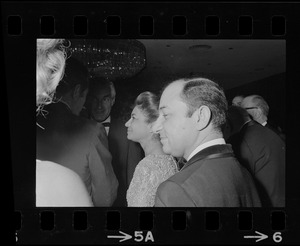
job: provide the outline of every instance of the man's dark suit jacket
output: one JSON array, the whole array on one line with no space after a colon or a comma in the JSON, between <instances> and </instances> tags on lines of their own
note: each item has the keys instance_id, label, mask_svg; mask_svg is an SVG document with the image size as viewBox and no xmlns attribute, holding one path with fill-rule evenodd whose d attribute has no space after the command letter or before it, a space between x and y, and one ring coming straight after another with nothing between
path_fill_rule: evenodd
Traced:
<instances>
[{"instance_id":1,"label":"man's dark suit jacket","mask_svg":"<svg viewBox=\"0 0 300 246\"><path fill-rule=\"evenodd\" d=\"M57 102L44 107L44 110L48 111L46 118L40 115L36 120L44 129L37 127L37 159L52 161L69 168L79 174L85 184L95 206L111 206L115 200L117 195L118 183L111 163L112 157L104 143L101 139L104 133L105 129L99 129L93 121L74 115L65 103Z\"/></svg>"},{"instance_id":2,"label":"man's dark suit jacket","mask_svg":"<svg viewBox=\"0 0 300 246\"><path fill-rule=\"evenodd\" d=\"M282 131L280 127L274 125L274 124L267 122L268 123L264 126L270 129L276 133L278 135L279 135L282 140L285 141L286 138L284 133Z\"/></svg>"},{"instance_id":3,"label":"man's dark suit jacket","mask_svg":"<svg viewBox=\"0 0 300 246\"><path fill-rule=\"evenodd\" d=\"M135 168L141 159L142 160L144 157L144 153L139 143L136 143L127 139L127 129L124 122L113 114L111 116L111 123L109 131L108 138L109 149L112 155L112 164L119 183L118 195L116 200L113 206L127 206L126 193L132 179Z\"/></svg>"},{"instance_id":4,"label":"man's dark suit jacket","mask_svg":"<svg viewBox=\"0 0 300 246\"><path fill-rule=\"evenodd\" d=\"M230 145L216 145L203 149L190 159L181 170L159 186L156 195L155 206L160 207L260 207L261 203L253 180L249 172L243 167L242 167L234 156Z\"/></svg>"},{"instance_id":5,"label":"man's dark suit jacket","mask_svg":"<svg viewBox=\"0 0 300 246\"><path fill-rule=\"evenodd\" d=\"M243 126L240 131L229 138L228 143L232 144L233 150L241 164L245 166L250 171L254 178L263 206L268 207L285 207L285 144L279 136L271 130L254 121L250 121Z\"/></svg>"}]
</instances>

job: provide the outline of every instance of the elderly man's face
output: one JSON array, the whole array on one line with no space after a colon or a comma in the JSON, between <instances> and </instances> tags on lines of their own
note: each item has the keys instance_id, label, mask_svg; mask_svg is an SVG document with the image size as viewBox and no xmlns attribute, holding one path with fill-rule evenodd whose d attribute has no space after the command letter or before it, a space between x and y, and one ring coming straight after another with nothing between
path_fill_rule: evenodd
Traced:
<instances>
[{"instance_id":1,"label":"elderly man's face","mask_svg":"<svg viewBox=\"0 0 300 246\"><path fill-rule=\"evenodd\" d=\"M91 114L93 119L99 122L101 122L105 120L105 119L109 117L113 103L111 96L110 88L104 88L100 90L99 90L90 98L91 102Z\"/></svg>"},{"instance_id":2,"label":"elderly man's face","mask_svg":"<svg viewBox=\"0 0 300 246\"><path fill-rule=\"evenodd\" d=\"M182 157L187 158L192 151L196 136L197 136L194 121L186 116L188 109L187 105L180 99L179 94L182 88L182 83L175 82L166 88L161 97L159 107L160 114L158 119L153 127L153 131L159 133L163 147L163 151L176 157Z\"/></svg>"}]
</instances>

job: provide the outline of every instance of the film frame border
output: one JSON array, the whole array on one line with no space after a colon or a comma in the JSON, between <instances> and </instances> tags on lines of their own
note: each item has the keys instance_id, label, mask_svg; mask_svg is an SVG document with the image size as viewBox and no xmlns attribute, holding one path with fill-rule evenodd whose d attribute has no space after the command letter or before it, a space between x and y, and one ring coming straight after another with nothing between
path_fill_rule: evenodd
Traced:
<instances>
[{"instance_id":1,"label":"film frame border","mask_svg":"<svg viewBox=\"0 0 300 246\"><path fill-rule=\"evenodd\" d=\"M299 9L299 5L291 6L281 3L273 3L255 4L247 3L237 4L215 3L209 4L193 3L189 6L180 3L168 4L153 3L149 8L144 8L143 4L135 3L129 7L125 5L117 9L109 3L91 3L82 8L76 3L55 4L55 6L48 4L33 3L29 8L23 3L16 6L7 3L2 4L3 22L5 27L7 16L20 16L22 21L21 36L8 36L4 27L4 47L15 47L14 56L18 53L28 55L30 61L34 57L35 39L43 37L52 38L62 37L67 38L140 38L205 39L285 39L287 43L287 82L291 82L295 75L296 68L295 57L290 51L300 54L296 43L299 39L299 31L295 26L300 23L297 18L295 9ZM300 199L295 199L296 192L287 190L287 205L285 209L253 209L240 208L236 209L215 208L195 209L191 208L143 209L119 208L121 216L120 230L129 233L139 230L139 223L137 217L139 211L153 211L153 224L156 228L152 230L156 243L182 243L186 244L198 242L204 243L212 243L227 242L230 238L227 233L232 233L232 225L236 224L237 211L251 211L254 220L251 232L257 231L266 232L270 235L274 232L270 226L270 217L273 212L285 212L287 223L283 233L286 242L295 243L297 239L296 229L299 229L299 213L296 209ZM118 241L102 240L107 234L104 225L98 221L106 221L106 212L117 209L113 208L94 209L70 208L33 208L35 197L31 190L29 198L25 198L25 202L22 206L18 205L15 209L21 213L22 222L21 229L16 236L20 243L32 242L32 238L41 243L57 242L64 239L56 233L70 229L69 236L74 243L118 243ZM87 230L83 233L70 227L70 223L65 224L64 218L72 218L74 211L87 211ZM121 25L122 30L120 34L112 36L100 31L105 25L102 21L108 16L121 16ZM141 12L143 16L154 16L154 35L146 36L139 35L137 18ZM72 30L72 21L74 16L88 16L89 34L75 36ZM39 214L44 211L55 211L54 222L59 224L54 226L54 230L41 232L39 225ZM54 35L41 35L39 20L43 9L42 16L54 16L57 24ZM211 230L207 233L204 229L205 212L218 211L222 230ZM253 31L252 35L238 35L237 16L252 16L253 20L252 24ZM270 16L284 16L286 20L286 34L277 36L272 35L271 27ZM205 34L205 16L220 16L220 34L213 36ZM186 16L188 30L185 35L173 35L171 16ZM170 226L173 212L178 212L179 221L185 220L182 213L186 212L187 229L183 230L175 230ZM29 175L25 186L30 188L35 187L34 178L30 181L29 177L32 178L31 172L35 173L35 168L31 168L23 173ZM30 47L27 51L22 51L15 46L23 42ZM124 226L123 221L132 221L132 215L136 216L133 224ZM241 237L230 242L235 243L248 243ZM296 182L287 179L286 187L290 187ZM198 239L193 237L199 228L201 232ZM293 167L287 165L287 173L293 172ZM294 129L295 124L289 123L287 129ZM287 83L287 92L292 92L291 85ZM13 167L13 176L17 178L15 166ZM35 161L29 154L25 159ZM31 79L35 77L31 74L24 77ZM158 216L162 224L158 225L156 221ZM11 92L7 87L7 95L11 97ZM6 72L6 80L12 81ZM195 222L195 218L201 219L201 223ZM35 69L27 64L25 68ZM264 241L268 243L279 243L274 241ZM101 10L97 10L92 6L97 6ZM16 136L11 132L10 138ZM287 119L292 119L290 113ZM237 237L239 231L232 237ZM12 64L8 58L8 65ZM163 230L163 237L159 234ZM10 146L13 153L14 147ZM212 232L218 233L217 237ZM164 236L170 236L166 240ZM20 61L18 65L23 65Z\"/></svg>"}]
</instances>

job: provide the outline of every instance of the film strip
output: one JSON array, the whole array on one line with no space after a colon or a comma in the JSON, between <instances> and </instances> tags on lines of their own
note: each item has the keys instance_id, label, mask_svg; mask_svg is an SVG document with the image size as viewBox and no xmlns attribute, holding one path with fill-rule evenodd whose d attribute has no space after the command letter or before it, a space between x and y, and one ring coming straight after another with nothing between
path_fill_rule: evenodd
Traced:
<instances>
[{"instance_id":1,"label":"film strip","mask_svg":"<svg viewBox=\"0 0 300 246\"><path fill-rule=\"evenodd\" d=\"M13 190L13 200L10 207L13 232L12 241L18 244L146 244L257 244L261 243L272 244L296 244L300 242L299 234L300 228L299 196L297 176L299 168L297 162L297 138L293 133L298 128L296 115L297 111L296 103L290 100L297 99L297 93L294 89L299 74L299 45L300 23L298 15L300 8L299 3L177 3L108 3L96 2L82 3L78 2L68 3L6 2L2 4L3 45L7 103L9 121L7 125L9 146L7 150L12 155L8 157L8 172L13 178ZM34 101L28 99L33 97L34 85L23 86L35 80L36 38L93 39L199 40L261 40L284 41L286 49L286 105L287 134L286 199L286 206L270 208L222 208L216 207L188 208L129 208L125 207L85 208L79 207L71 208L39 207L35 206L35 124Z\"/></svg>"}]
</instances>

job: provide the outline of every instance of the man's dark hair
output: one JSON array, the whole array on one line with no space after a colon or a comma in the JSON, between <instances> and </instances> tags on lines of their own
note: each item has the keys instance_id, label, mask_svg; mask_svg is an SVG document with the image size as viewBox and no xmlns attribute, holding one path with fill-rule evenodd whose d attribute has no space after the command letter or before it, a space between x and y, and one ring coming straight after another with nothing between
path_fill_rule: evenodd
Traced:
<instances>
[{"instance_id":1,"label":"man's dark hair","mask_svg":"<svg viewBox=\"0 0 300 246\"><path fill-rule=\"evenodd\" d=\"M112 99L114 97L115 97L114 87L112 90L112 82L102 77L94 77L89 80L90 84L89 85L89 90L88 97L89 95L93 95L93 96L98 94L98 92L104 89L110 89Z\"/></svg>"},{"instance_id":2,"label":"man's dark hair","mask_svg":"<svg viewBox=\"0 0 300 246\"><path fill-rule=\"evenodd\" d=\"M221 129L226 122L226 117L228 105L223 89L216 83L208 79L204 78L194 78L190 79L188 78L183 79L184 83L182 91L180 94L181 99L187 104L188 108L187 117L191 117L194 112L203 105L207 106L211 111L212 114L211 119L212 124L217 128Z\"/></svg>"},{"instance_id":3,"label":"man's dark hair","mask_svg":"<svg viewBox=\"0 0 300 246\"><path fill-rule=\"evenodd\" d=\"M63 96L64 95L75 88L75 86L79 84L81 89L81 92L85 91L88 87L89 83L88 75L88 71L86 67L78 60L72 57L70 57L66 62L66 66L64 76L62 80L59 84L56 90L56 94L59 96Z\"/></svg>"}]
</instances>

